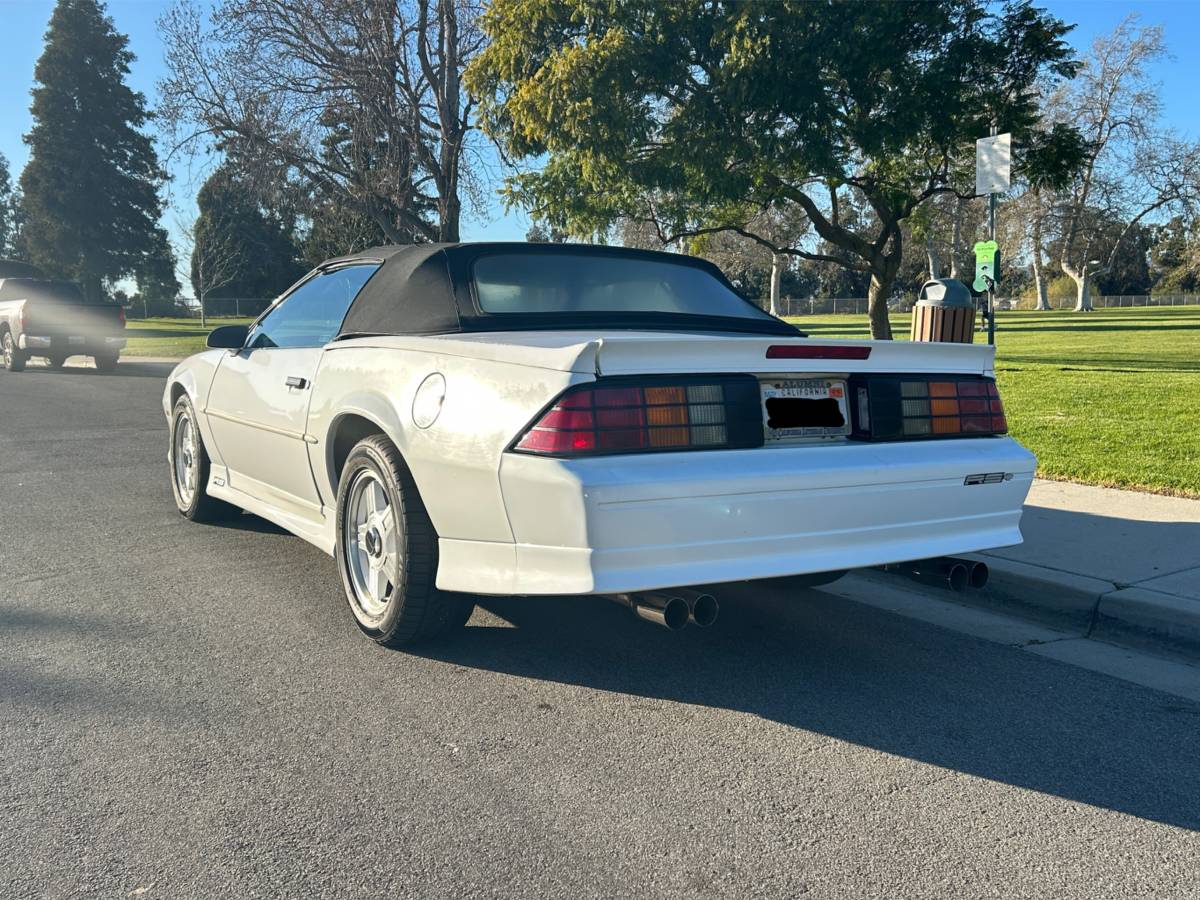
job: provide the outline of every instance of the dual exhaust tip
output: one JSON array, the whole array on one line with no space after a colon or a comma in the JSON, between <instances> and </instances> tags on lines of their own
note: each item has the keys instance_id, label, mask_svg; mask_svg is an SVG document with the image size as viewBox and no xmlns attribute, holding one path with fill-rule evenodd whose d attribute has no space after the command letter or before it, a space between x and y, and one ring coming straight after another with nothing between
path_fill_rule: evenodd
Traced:
<instances>
[{"instance_id":1,"label":"dual exhaust tip","mask_svg":"<svg viewBox=\"0 0 1200 900\"><path fill-rule=\"evenodd\" d=\"M613 600L628 607L639 617L673 631L678 630L689 624L707 628L714 624L719 614L719 603L713 595L689 589L673 589L668 591L621 594L612 595Z\"/></svg>"},{"instance_id":2,"label":"dual exhaust tip","mask_svg":"<svg viewBox=\"0 0 1200 900\"><path fill-rule=\"evenodd\" d=\"M989 568L984 562L952 557L938 557L930 559L887 565L882 568L886 571L893 572L923 583L946 588L956 592L962 592L968 588L981 589L987 585L989 578Z\"/></svg>"},{"instance_id":3,"label":"dual exhaust tip","mask_svg":"<svg viewBox=\"0 0 1200 900\"><path fill-rule=\"evenodd\" d=\"M631 609L638 617L673 631L679 630L689 624L704 628L714 624L719 614L719 603L713 595L692 589L672 589L667 591L615 594L611 599ZM984 562L952 557L939 557L930 559L886 565L884 571L900 574L919 582L949 589L955 592L985 588L989 579L989 568Z\"/></svg>"}]
</instances>

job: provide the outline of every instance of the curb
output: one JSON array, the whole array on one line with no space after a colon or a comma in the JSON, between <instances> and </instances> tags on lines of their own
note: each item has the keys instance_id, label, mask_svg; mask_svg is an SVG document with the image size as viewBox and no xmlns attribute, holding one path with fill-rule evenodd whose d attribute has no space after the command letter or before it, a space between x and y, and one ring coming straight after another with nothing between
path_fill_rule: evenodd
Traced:
<instances>
[{"instance_id":1,"label":"curb","mask_svg":"<svg viewBox=\"0 0 1200 900\"><path fill-rule=\"evenodd\" d=\"M991 573L988 585L984 590L954 595L956 599L974 605L1001 609L1016 615L1079 632L1083 637L1186 657L1193 661L1200 660L1200 599L1191 599L1148 589L1118 585L1111 582L983 554L968 554L969 558L979 559L988 565Z\"/></svg>"},{"instance_id":2,"label":"curb","mask_svg":"<svg viewBox=\"0 0 1200 900\"><path fill-rule=\"evenodd\" d=\"M1131 587L1113 591L1101 597L1096 616L1089 636L1102 640L1153 650L1164 650L1196 660L1200 659L1200 601L1143 588Z\"/></svg>"},{"instance_id":3,"label":"curb","mask_svg":"<svg viewBox=\"0 0 1200 900\"><path fill-rule=\"evenodd\" d=\"M1078 575L983 554L966 554L967 558L986 562L990 571L988 586L982 590L965 592L957 596L977 605L1002 606L1008 611L1055 626L1068 628L1086 635L1090 629L1101 597L1115 590L1115 585L1110 581Z\"/></svg>"}]
</instances>

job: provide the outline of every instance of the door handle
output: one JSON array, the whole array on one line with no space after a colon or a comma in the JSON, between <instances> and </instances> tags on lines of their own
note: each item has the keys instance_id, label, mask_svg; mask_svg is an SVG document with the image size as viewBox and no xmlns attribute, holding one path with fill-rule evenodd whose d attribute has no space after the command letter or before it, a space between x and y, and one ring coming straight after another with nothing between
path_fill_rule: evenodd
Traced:
<instances>
[{"instance_id":1,"label":"door handle","mask_svg":"<svg viewBox=\"0 0 1200 900\"><path fill-rule=\"evenodd\" d=\"M290 388L304 389L308 386L308 382L305 378L297 376L290 376L286 378L286 385Z\"/></svg>"}]
</instances>

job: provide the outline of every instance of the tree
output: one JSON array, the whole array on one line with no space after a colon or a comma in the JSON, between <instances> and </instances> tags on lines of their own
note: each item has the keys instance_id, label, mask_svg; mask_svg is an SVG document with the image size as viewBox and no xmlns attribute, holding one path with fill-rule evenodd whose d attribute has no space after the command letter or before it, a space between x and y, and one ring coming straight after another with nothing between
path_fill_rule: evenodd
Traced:
<instances>
[{"instance_id":1,"label":"tree","mask_svg":"<svg viewBox=\"0 0 1200 900\"><path fill-rule=\"evenodd\" d=\"M130 301L141 305L143 317L154 315L169 315L173 313L180 295L181 283L176 273L177 265L175 255L166 231L160 227L156 231L155 248L145 259L135 276L138 292Z\"/></svg>"},{"instance_id":2,"label":"tree","mask_svg":"<svg viewBox=\"0 0 1200 900\"><path fill-rule=\"evenodd\" d=\"M1154 242L1150 250L1150 262L1155 292L1162 293L1184 292L1189 293L1200 291L1200 218L1193 219L1190 225L1180 216L1176 216L1164 225L1154 229Z\"/></svg>"},{"instance_id":3,"label":"tree","mask_svg":"<svg viewBox=\"0 0 1200 900\"><path fill-rule=\"evenodd\" d=\"M388 237L375 221L343 206L335 197L325 197L313 202L308 208L308 228L301 244L302 257L309 267L314 267L327 259L389 243Z\"/></svg>"},{"instance_id":4,"label":"tree","mask_svg":"<svg viewBox=\"0 0 1200 900\"><path fill-rule=\"evenodd\" d=\"M190 281L195 298L198 302L202 328L207 325L206 303L211 294L231 283L238 275L241 253L234 236L214 226L213 222L199 215L188 225L181 224L182 242L185 252L181 258L187 260L187 269L181 272L181 277Z\"/></svg>"},{"instance_id":5,"label":"tree","mask_svg":"<svg viewBox=\"0 0 1200 900\"><path fill-rule=\"evenodd\" d=\"M546 227L543 223L534 222L527 230L525 236L525 241L531 243L564 243L568 242L568 235L558 229Z\"/></svg>"},{"instance_id":6,"label":"tree","mask_svg":"<svg viewBox=\"0 0 1200 900\"><path fill-rule=\"evenodd\" d=\"M784 278L793 268L794 254L790 253L799 247L809 231L807 216L793 204L772 204L748 216L725 216L725 221L732 223L717 230L697 235L688 242L689 252L708 258L719 266L729 275L740 275L743 281L752 281L754 270L764 268L768 273L768 309L772 315L782 315L781 300Z\"/></svg>"},{"instance_id":7,"label":"tree","mask_svg":"<svg viewBox=\"0 0 1200 900\"><path fill-rule=\"evenodd\" d=\"M1024 3L1011 3L994 12L981 0L941 0L916 4L867 3L735 2L688 0L667 4L646 0L616 4L598 0L495 0L482 20L492 42L466 71L466 84L480 98L485 128L511 158L545 158L544 168L509 179L507 199L578 235L605 228L622 216L643 217L647 201L674 237L722 229L766 208L794 206L809 219L816 238L838 251L826 254L812 247L787 247L788 255L840 265L870 277L872 335L890 338L886 303L902 257L901 224L927 199L965 186L952 183L957 165L993 120L1019 143L1030 142L1039 116L1033 86L1039 78L1069 76L1074 69L1063 23ZM841 207L850 193L858 191L873 212L872 230L862 234L843 223Z\"/></svg>"},{"instance_id":8,"label":"tree","mask_svg":"<svg viewBox=\"0 0 1200 900\"><path fill-rule=\"evenodd\" d=\"M22 242L31 261L58 275L78 280L90 297L102 296L103 284L135 273L155 247L157 224L161 211L158 189L164 177L149 137L141 131L148 118L144 97L125 84L133 56L98 0L57 0L45 38L45 48L36 65L32 107L33 127L24 139L30 148L30 158L21 176Z\"/></svg>"},{"instance_id":9,"label":"tree","mask_svg":"<svg viewBox=\"0 0 1200 900\"><path fill-rule=\"evenodd\" d=\"M1152 242L1152 229L1140 223L1127 230L1125 223L1117 221L1100 221L1095 226L1101 235L1098 242L1103 244L1120 241L1106 268L1095 275L1093 281L1096 289L1103 295L1133 294L1137 295L1151 293L1152 279L1149 264L1149 254Z\"/></svg>"},{"instance_id":10,"label":"tree","mask_svg":"<svg viewBox=\"0 0 1200 900\"><path fill-rule=\"evenodd\" d=\"M0 153L0 258L14 254L17 234L17 198L11 182L8 162L5 156Z\"/></svg>"},{"instance_id":11,"label":"tree","mask_svg":"<svg viewBox=\"0 0 1200 900\"><path fill-rule=\"evenodd\" d=\"M160 84L165 124L177 142L194 147L204 140L214 140L264 180L301 179L317 198L332 198L360 218L372 221L391 243L458 239L473 104L460 90L460 73L483 41L474 24L476 12L469 0L234 0L215 7L210 28L198 6L181 0L158 23L167 46L167 75Z\"/></svg>"},{"instance_id":12,"label":"tree","mask_svg":"<svg viewBox=\"0 0 1200 900\"><path fill-rule=\"evenodd\" d=\"M1138 28L1135 17L1128 17L1108 37L1097 39L1076 83L1052 98L1052 113L1078 126L1087 140L1087 152L1078 176L1057 198L1059 267L1077 285L1076 311L1091 311L1090 291L1092 280L1110 271L1127 243L1142 225L1165 210L1180 207L1196 196L1200 149L1157 126L1161 105L1156 84L1151 81L1147 66L1167 53L1161 27ZM1122 227L1115 232L1096 226L1098 222L1121 221Z\"/></svg>"},{"instance_id":13,"label":"tree","mask_svg":"<svg viewBox=\"0 0 1200 900\"><path fill-rule=\"evenodd\" d=\"M209 283L207 297L274 297L302 275L305 268L294 240L292 223L282 222L277 212L265 210L256 196L253 184L229 161L213 171L197 193L198 217L194 228L203 238L202 244L220 252L232 269L220 283ZM197 283L194 258L191 282Z\"/></svg>"}]
</instances>

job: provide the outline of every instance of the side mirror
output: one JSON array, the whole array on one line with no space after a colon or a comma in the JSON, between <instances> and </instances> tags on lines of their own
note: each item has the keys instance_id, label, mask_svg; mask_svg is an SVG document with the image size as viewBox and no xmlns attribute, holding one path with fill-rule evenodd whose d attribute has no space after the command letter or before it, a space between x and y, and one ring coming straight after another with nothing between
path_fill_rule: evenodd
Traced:
<instances>
[{"instance_id":1,"label":"side mirror","mask_svg":"<svg viewBox=\"0 0 1200 900\"><path fill-rule=\"evenodd\" d=\"M224 349L241 350L244 346L250 329L245 325L236 324L217 327L208 334L206 345L211 349Z\"/></svg>"}]
</instances>

